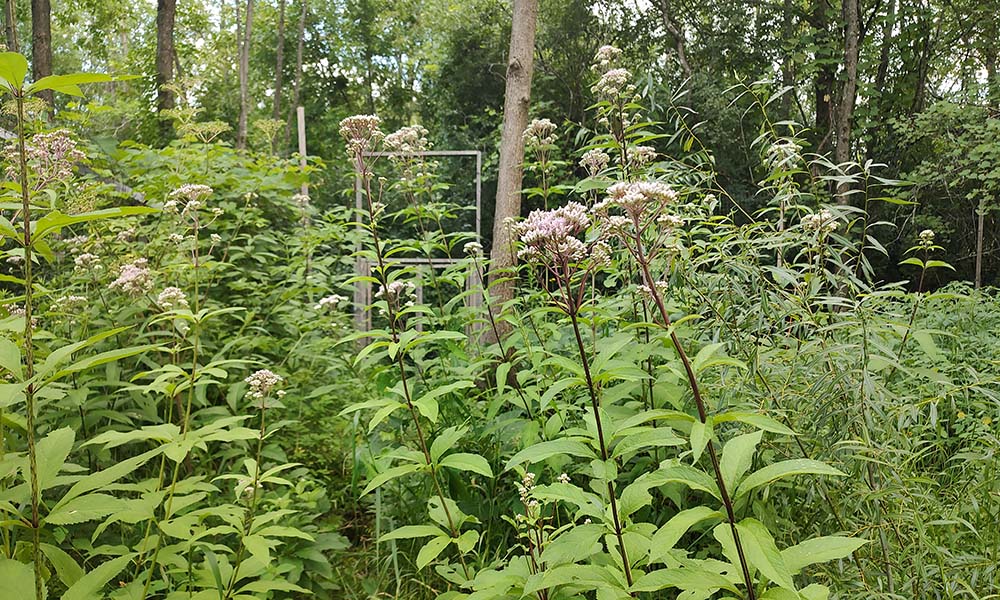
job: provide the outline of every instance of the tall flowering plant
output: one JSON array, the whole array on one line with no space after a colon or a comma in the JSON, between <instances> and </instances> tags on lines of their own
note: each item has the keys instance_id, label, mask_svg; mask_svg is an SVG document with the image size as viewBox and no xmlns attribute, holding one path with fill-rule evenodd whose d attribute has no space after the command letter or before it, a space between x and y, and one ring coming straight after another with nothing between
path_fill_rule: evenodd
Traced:
<instances>
[{"instance_id":1,"label":"tall flowering plant","mask_svg":"<svg viewBox=\"0 0 1000 600\"><path fill-rule=\"evenodd\" d=\"M723 354L725 344L683 339L685 323L698 315L678 315L672 301L690 265L685 258L698 230L687 225L702 216L699 192L661 179L658 150L641 144L652 138L631 73L619 65L621 52L606 46L597 53L596 119L605 131L596 135L579 161L588 180L572 188L579 195L560 206L535 211L511 225L524 269L536 275L523 278L521 306L539 306L514 318L528 324L499 342L512 363L485 394L511 395L514 411L503 416L520 435L504 439L505 472L516 477L508 488L518 491L506 515L518 543L505 556L467 563L445 598L537 598L544 600L594 595L602 599L629 598L670 589L681 598L827 598L828 589L802 576L809 564L848 556L866 542L843 536L819 537L782 549L764 511L771 483L798 475L839 476L843 473L817 460L797 459L766 463L765 436L779 439L795 433L763 411L724 407L712 399L719 392L701 379L721 365L742 369L742 363ZM411 371L404 358L410 336L393 313L419 309L381 301L393 325L361 353L379 353L396 363L401 382ZM394 410L407 408L420 445L422 412L403 383L404 403L384 400L353 408L377 409L372 426ZM426 471L440 493L431 452L411 467L387 469L371 479L370 490L411 472ZM413 528L388 539L420 535L435 536L443 548L458 532ZM554 145L556 132L540 119L526 137ZM391 265L380 258L373 278L389 295ZM384 238L372 233L376 254L384 255ZM369 227L378 220L377 211L368 210ZM485 414L498 414L497 404L489 402ZM425 565L428 552L421 550L417 567ZM634 296L641 310L633 310L627 297ZM486 319L495 318L487 304Z\"/></svg>"}]
</instances>

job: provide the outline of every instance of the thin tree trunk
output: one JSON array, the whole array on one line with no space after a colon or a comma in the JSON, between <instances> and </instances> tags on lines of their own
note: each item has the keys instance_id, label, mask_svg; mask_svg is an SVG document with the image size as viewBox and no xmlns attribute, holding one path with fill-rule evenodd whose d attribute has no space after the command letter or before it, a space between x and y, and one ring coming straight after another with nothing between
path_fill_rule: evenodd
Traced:
<instances>
[{"instance_id":1,"label":"thin tree trunk","mask_svg":"<svg viewBox=\"0 0 1000 600\"><path fill-rule=\"evenodd\" d=\"M660 0L660 4L661 20L664 27L675 39L675 47L678 62L684 73L685 77L691 77L692 73L692 69L687 59L686 50L686 37L682 26L675 18L668 0Z\"/></svg>"},{"instance_id":2,"label":"thin tree trunk","mask_svg":"<svg viewBox=\"0 0 1000 600\"><path fill-rule=\"evenodd\" d=\"M50 0L31 0L32 32L32 76L35 81L52 74L51 21L51 9ZM52 90L46 90L38 94L51 106L53 104L54 94Z\"/></svg>"},{"instance_id":3,"label":"thin tree trunk","mask_svg":"<svg viewBox=\"0 0 1000 600\"><path fill-rule=\"evenodd\" d=\"M782 87L786 89L781 99L782 115L783 120L792 120L792 106L795 90L787 89L793 87L795 82L795 76L794 61L791 50L787 50L782 58L781 70L782 80ZM793 16L793 0L784 0L783 4L782 25L782 39L785 44L790 44L795 30Z\"/></svg>"},{"instance_id":4,"label":"thin tree trunk","mask_svg":"<svg viewBox=\"0 0 1000 600\"><path fill-rule=\"evenodd\" d=\"M158 113L175 107L174 93L163 86L173 81L174 31L176 8L176 0L158 0L157 4L156 22L157 38L155 63L156 67L157 105ZM162 117L160 123L161 132L165 139L169 136L172 129L171 121Z\"/></svg>"},{"instance_id":5,"label":"thin tree trunk","mask_svg":"<svg viewBox=\"0 0 1000 600\"><path fill-rule=\"evenodd\" d=\"M284 142L284 148L288 147L290 139L291 127L293 114L291 111L295 111L300 102L300 94L302 78L302 72L304 48L304 35L308 5L307 0L300 0L300 11L297 36L296 63L292 99L290 108L290 116L286 123L285 137Z\"/></svg>"},{"instance_id":6,"label":"thin tree trunk","mask_svg":"<svg viewBox=\"0 0 1000 600\"><path fill-rule=\"evenodd\" d=\"M877 95L880 97L884 94L885 82L887 77L890 58L890 53L893 40L893 29L896 20L897 0L890 0L887 17L883 25L881 35L882 37L881 42L880 59L875 81L874 86Z\"/></svg>"},{"instance_id":7,"label":"thin tree trunk","mask_svg":"<svg viewBox=\"0 0 1000 600\"><path fill-rule=\"evenodd\" d=\"M815 116L814 128L816 137L816 153L821 154L827 151L833 128L833 98L836 67L828 61L822 61L818 68L814 82ZM830 25L827 13L828 5L826 0L816 0L810 22L819 39L818 45L822 46L827 36ZM817 59L826 58L817 52Z\"/></svg>"},{"instance_id":8,"label":"thin tree trunk","mask_svg":"<svg viewBox=\"0 0 1000 600\"><path fill-rule=\"evenodd\" d=\"M281 105L283 82L284 47L285 41L285 14L286 0L279 0L279 20L276 45L276 55L275 78L273 105L273 109L272 113L274 119L279 119L281 115Z\"/></svg>"},{"instance_id":9,"label":"thin tree trunk","mask_svg":"<svg viewBox=\"0 0 1000 600\"><path fill-rule=\"evenodd\" d=\"M4 13L5 34L7 47L8 51L15 52L19 52L17 36L16 4L15 0L5 0Z\"/></svg>"},{"instance_id":10,"label":"thin tree trunk","mask_svg":"<svg viewBox=\"0 0 1000 600\"><path fill-rule=\"evenodd\" d=\"M495 205L489 284L493 297L492 302L500 306L514 298L514 285L510 271L517 263L507 219L520 217L524 150L523 133L527 126L530 101L538 4L538 0L514 0L511 37L506 76L505 98L500 150L497 193ZM501 336L509 331L509 326L503 320L499 324Z\"/></svg>"},{"instance_id":11,"label":"thin tree trunk","mask_svg":"<svg viewBox=\"0 0 1000 600\"><path fill-rule=\"evenodd\" d=\"M246 0L245 21L243 35L240 45L239 70L240 100L240 111L238 121L236 148L243 151L247 145L247 125L249 105L249 81L249 54L252 35L253 0Z\"/></svg>"},{"instance_id":12,"label":"thin tree trunk","mask_svg":"<svg viewBox=\"0 0 1000 600\"><path fill-rule=\"evenodd\" d=\"M845 27L844 49L844 80L836 117L836 136L835 159L838 164L849 162L851 155L852 129L857 90L857 82L860 47L860 21L858 0L843 0L843 15ZM837 202L841 204L849 203L850 183L844 182L837 185Z\"/></svg>"}]
</instances>

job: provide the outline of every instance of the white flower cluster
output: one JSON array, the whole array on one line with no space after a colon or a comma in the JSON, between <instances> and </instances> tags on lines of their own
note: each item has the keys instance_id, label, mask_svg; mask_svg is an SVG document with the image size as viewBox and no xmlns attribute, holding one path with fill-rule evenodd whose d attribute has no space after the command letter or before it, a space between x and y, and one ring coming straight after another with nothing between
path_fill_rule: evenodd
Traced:
<instances>
[{"instance_id":1,"label":"white flower cluster","mask_svg":"<svg viewBox=\"0 0 1000 600\"><path fill-rule=\"evenodd\" d=\"M665 281L655 281L654 285L657 295L661 297L666 294L669 288L669 284ZM653 289L646 285L638 285L638 293L645 299L649 300L653 300Z\"/></svg>"},{"instance_id":2,"label":"white flower cluster","mask_svg":"<svg viewBox=\"0 0 1000 600\"><path fill-rule=\"evenodd\" d=\"M587 170L588 174L592 177L595 176L606 168L610 161L609 155L602 149L596 148L588 151L583 155L580 161L580 166Z\"/></svg>"},{"instance_id":3,"label":"white flower cluster","mask_svg":"<svg viewBox=\"0 0 1000 600\"><path fill-rule=\"evenodd\" d=\"M292 196L292 201L299 209L304 210L309 208L311 200L310 196L306 194L301 193L297 193Z\"/></svg>"},{"instance_id":4,"label":"white flower cluster","mask_svg":"<svg viewBox=\"0 0 1000 600\"><path fill-rule=\"evenodd\" d=\"M520 499L525 506L534 507L538 504L537 500L531 499L531 494L535 486L535 474L527 471L522 478L521 483L517 484Z\"/></svg>"},{"instance_id":5,"label":"white flower cluster","mask_svg":"<svg viewBox=\"0 0 1000 600\"><path fill-rule=\"evenodd\" d=\"M556 126L550 119L544 118L542 119L534 119L524 131L522 137L527 148L536 148L553 145L558 137L555 135Z\"/></svg>"},{"instance_id":6,"label":"white flower cluster","mask_svg":"<svg viewBox=\"0 0 1000 600\"><path fill-rule=\"evenodd\" d=\"M251 398L258 399L262 399L270 393L274 387L283 382L283 378L268 369L261 369L248 376L244 380L250 387L246 395Z\"/></svg>"},{"instance_id":7,"label":"white flower cluster","mask_svg":"<svg viewBox=\"0 0 1000 600\"><path fill-rule=\"evenodd\" d=\"M640 221L647 212L659 215L665 206L676 202L678 195L669 185L656 181L638 181L636 182L618 182L608 188L606 198L594 206L593 211L597 214L606 214L611 207L620 207L627 216L636 222Z\"/></svg>"},{"instance_id":8,"label":"white flower cluster","mask_svg":"<svg viewBox=\"0 0 1000 600\"><path fill-rule=\"evenodd\" d=\"M68 311L82 306L87 304L88 300L85 296L75 295L65 295L57 298L54 302L52 308L56 310Z\"/></svg>"},{"instance_id":9,"label":"white flower cluster","mask_svg":"<svg viewBox=\"0 0 1000 600\"><path fill-rule=\"evenodd\" d=\"M346 140L349 153L356 154L373 151L384 136L380 129L381 119L374 115L356 115L343 119L340 123L339 133Z\"/></svg>"},{"instance_id":10,"label":"white flower cluster","mask_svg":"<svg viewBox=\"0 0 1000 600\"><path fill-rule=\"evenodd\" d=\"M428 132L425 128L419 125L413 125L404 127L393 133L386 135L384 141L384 147L387 151L405 154L412 154L427 151L430 146L427 136Z\"/></svg>"},{"instance_id":11,"label":"white flower cluster","mask_svg":"<svg viewBox=\"0 0 1000 600\"><path fill-rule=\"evenodd\" d=\"M340 304L348 300L346 297L336 294L332 294L319 300L314 306L314 310L318 311L335 308Z\"/></svg>"},{"instance_id":12,"label":"white flower cluster","mask_svg":"<svg viewBox=\"0 0 1000 600\"><path fill-rule=\"evenodd\" d=\"M144 258L140 258L130 263L126 263L120 267L118 278L109 285L109 289L118 289L129 294L138 295L147 293L151 290L153 283L153 275L151 271L148 267L148 261Z\"/></svg>"},{"instance_id":13,"label":"white flower cluster","mask_svg":"<svg viewBox=\"0 0 1000 600\"><path fill-rule=\"evenodd\" d=\"M919 234L919 243L921 247L928 248L934 245L935 239L935 232L930 229L924 229Z\"/></svg>"},{"instance_id":14,"label":"white flower cluster","mask_svg":"<svg viewBox=\"0 0 1000 600\"><path fill-rule=\"evenodd\" d=\"M162 308L166 310L171 310L188 308L188 302L185 293L179 288L171 286L162 290L157 299L157 304Z\"/></svg>"},{"instance_id":15,"label":"white flower cluster","mask_svg":"<svg viewBox=\"0 0 1000 600\"><path fill-rule=\"evenodd\" d=\"M74 270L79 273L83 273L89 271L97 271L103 268L97 255L90 253L82 253L74 258L75 269Z\"/></svg>"},{"instance_id":16,"label":"white flower cluster","mask_svg":"<svg viewBox=\"0 0 1000 600\"><path fill-rule=\"evenodd\" d=\"M609 70L602 75L596 84L592 87L592 91L602 99L609 100L614 100L624 95L632 96L637 88L631 82L632 76L631 72L623 68L616 68Z\"/></svg>"},{"instance_id":17,"label":"white flower cluster","mask_svg":"<svg viewBox=\"0 0 1000 600\"><path fill-rule=\"evenodd\" d=\"M637 146L630 149L628 157L633 166L640 167L650 164L655 160L658 154L654 147L648 146Z\"/></svg>"},{"instance_id":18,"label":"white flower cluster","mask_svg":"<svg viewBox=\"0 0 1000 600\"><path fill-rule=\"evenodd\" d=\"M594 58L595 63L594 66L595 69L607 69L613 66L621 56L622 52L620 49L610 45L603 45L597 51Z\"/></svg>"},{"instance_id":19,"label":"white flower cluster","mask_svg":"<svg viewBox=\"0 0 1000 600\"><path fill-rule=\"evenodd\" d=\"M396 280L381 288L374 294L374 297L384 299L390 307L390 311L394 312L402 307L406 307L413 306L413 301L407 299L411 297L416 287L414 283L407 281Z\"/></svg>"},{"instance_id":20,"label":"white flower cluster","mask_svg":"<svg viewBox=\"0 0 1000 600\"><path fill-rule=\"evenodd\" d=\"M836 217L827 209L822 209L819 212L804 216L801 221L804 230L817 233L821 235L829 234L837 229L838 225Z\"/></svg>"},{"instance_id":21,"label":"white flower cluster","mask_svg":"<svg viewBox=\"0 0 1000 600\"><path fill-rule=\"evenodd\" d=\"M137 234L137 229L133 226L119 232L116 237L116 241L125 243L133 241Z\"/></svg>"},{"instance_id":22,"label":"white flower cluster","mask_svg":"<svg viewBox=\"0 0 1000 600\"><path fill-rule=\"evenodd\" d=\"M474 241L466 243L463 247L463 252L468 255L473 257L477 257L483 255L483 248L481 244Z\"/></svg>"},{"instance_id":23,"label":"white flower cluster","mask_svg":"<svg viewBox=\"0 0 1000 600\"><path fill-rule=\"evenodd\" d=\"M175 200L200 201L207 198L213 194L214 190L210 186L199 184L184 184L169 193L168 198Z\"/></svg>"}]
</instances>

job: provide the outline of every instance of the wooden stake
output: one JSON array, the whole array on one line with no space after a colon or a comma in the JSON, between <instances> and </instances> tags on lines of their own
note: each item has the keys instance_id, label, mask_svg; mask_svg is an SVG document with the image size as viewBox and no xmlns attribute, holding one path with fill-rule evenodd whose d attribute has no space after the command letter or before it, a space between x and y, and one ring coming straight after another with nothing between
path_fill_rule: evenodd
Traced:
<instances>
[{"instance_id":1,"label":"wooden stake","mask_svg":"<svg viewBox=\"0 0 1000 600\"><path fill-rule=\"evenodd\" d=\"M305 174L307 164L306 157L305 118L303 106L298 106L296 110L297 118L298 150L300 157L300 167ZM301 194L308 196L308 184L303 182L301 188Z\"/></svg>"}]
</instances>

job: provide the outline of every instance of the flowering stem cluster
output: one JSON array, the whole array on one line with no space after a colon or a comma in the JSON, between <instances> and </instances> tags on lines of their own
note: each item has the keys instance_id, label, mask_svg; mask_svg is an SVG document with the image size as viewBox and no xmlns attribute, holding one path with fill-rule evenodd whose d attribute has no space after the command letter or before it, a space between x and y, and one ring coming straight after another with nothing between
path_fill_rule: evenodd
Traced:
<instances>
[{"instance_id":1,"label":"flowering stem cluster","mask_svg":"<svg viewBox=\"0 0 1000 600\"><path fill-rule=\"evenodd\" d=\"M661 319L660 324L668 333L671 341L682 363L696 406L699 420L704 424L708 419L707 411L694 368L674 328L663 298L669 284L653 277L650 265L655 254L662 249L670 228L661 225L677 225L664 212L664 207L676 200L676 193L661 184L642 182L616 184L608 190L609 196L607 200L595 207L595 211L606 214L609 209L617 207L625 214L612 224L612 232L623 244L639 266L643 282L642 292L655 306ZM707 448L732 534L749 600L755 600L753 581L736 524L734 506L725 483L714 443L709 439ZM652 231L653 240L648 251L644 239ZM615 217L606 217L610 221Z\"/></svg>"},{"instance_id":2,"label":"flowering stem cluster","mask_svg":"<svg viewBox=\"0 0 1000 600\"><path fill-rule=\"evenodd\" d=\"M373 195L371 183L373 175L366 156L383 136L379 130L380 118L373 116L358 116L345 118L341 123L340 132L347 142L348 150L365 196L369 222L367 227L372 237L377 264L374 274L381 286L381 292L386 302L390 327L390 335L394 344L399 342L403 323L399 314L404 308L405 289L399 286L402 282L389 282L388 277L388 267L384 254L384 249L378 234L378 213L385 208ZM443 511L452 537L459 538L459 532L447 503L410 388L405 361L405 351L401 347L396 351L395 362L398 368L404 399L416 432L418 442ZM466 576L471 576L461 552L459 558Z\"/></svg>"}]
</instances>

